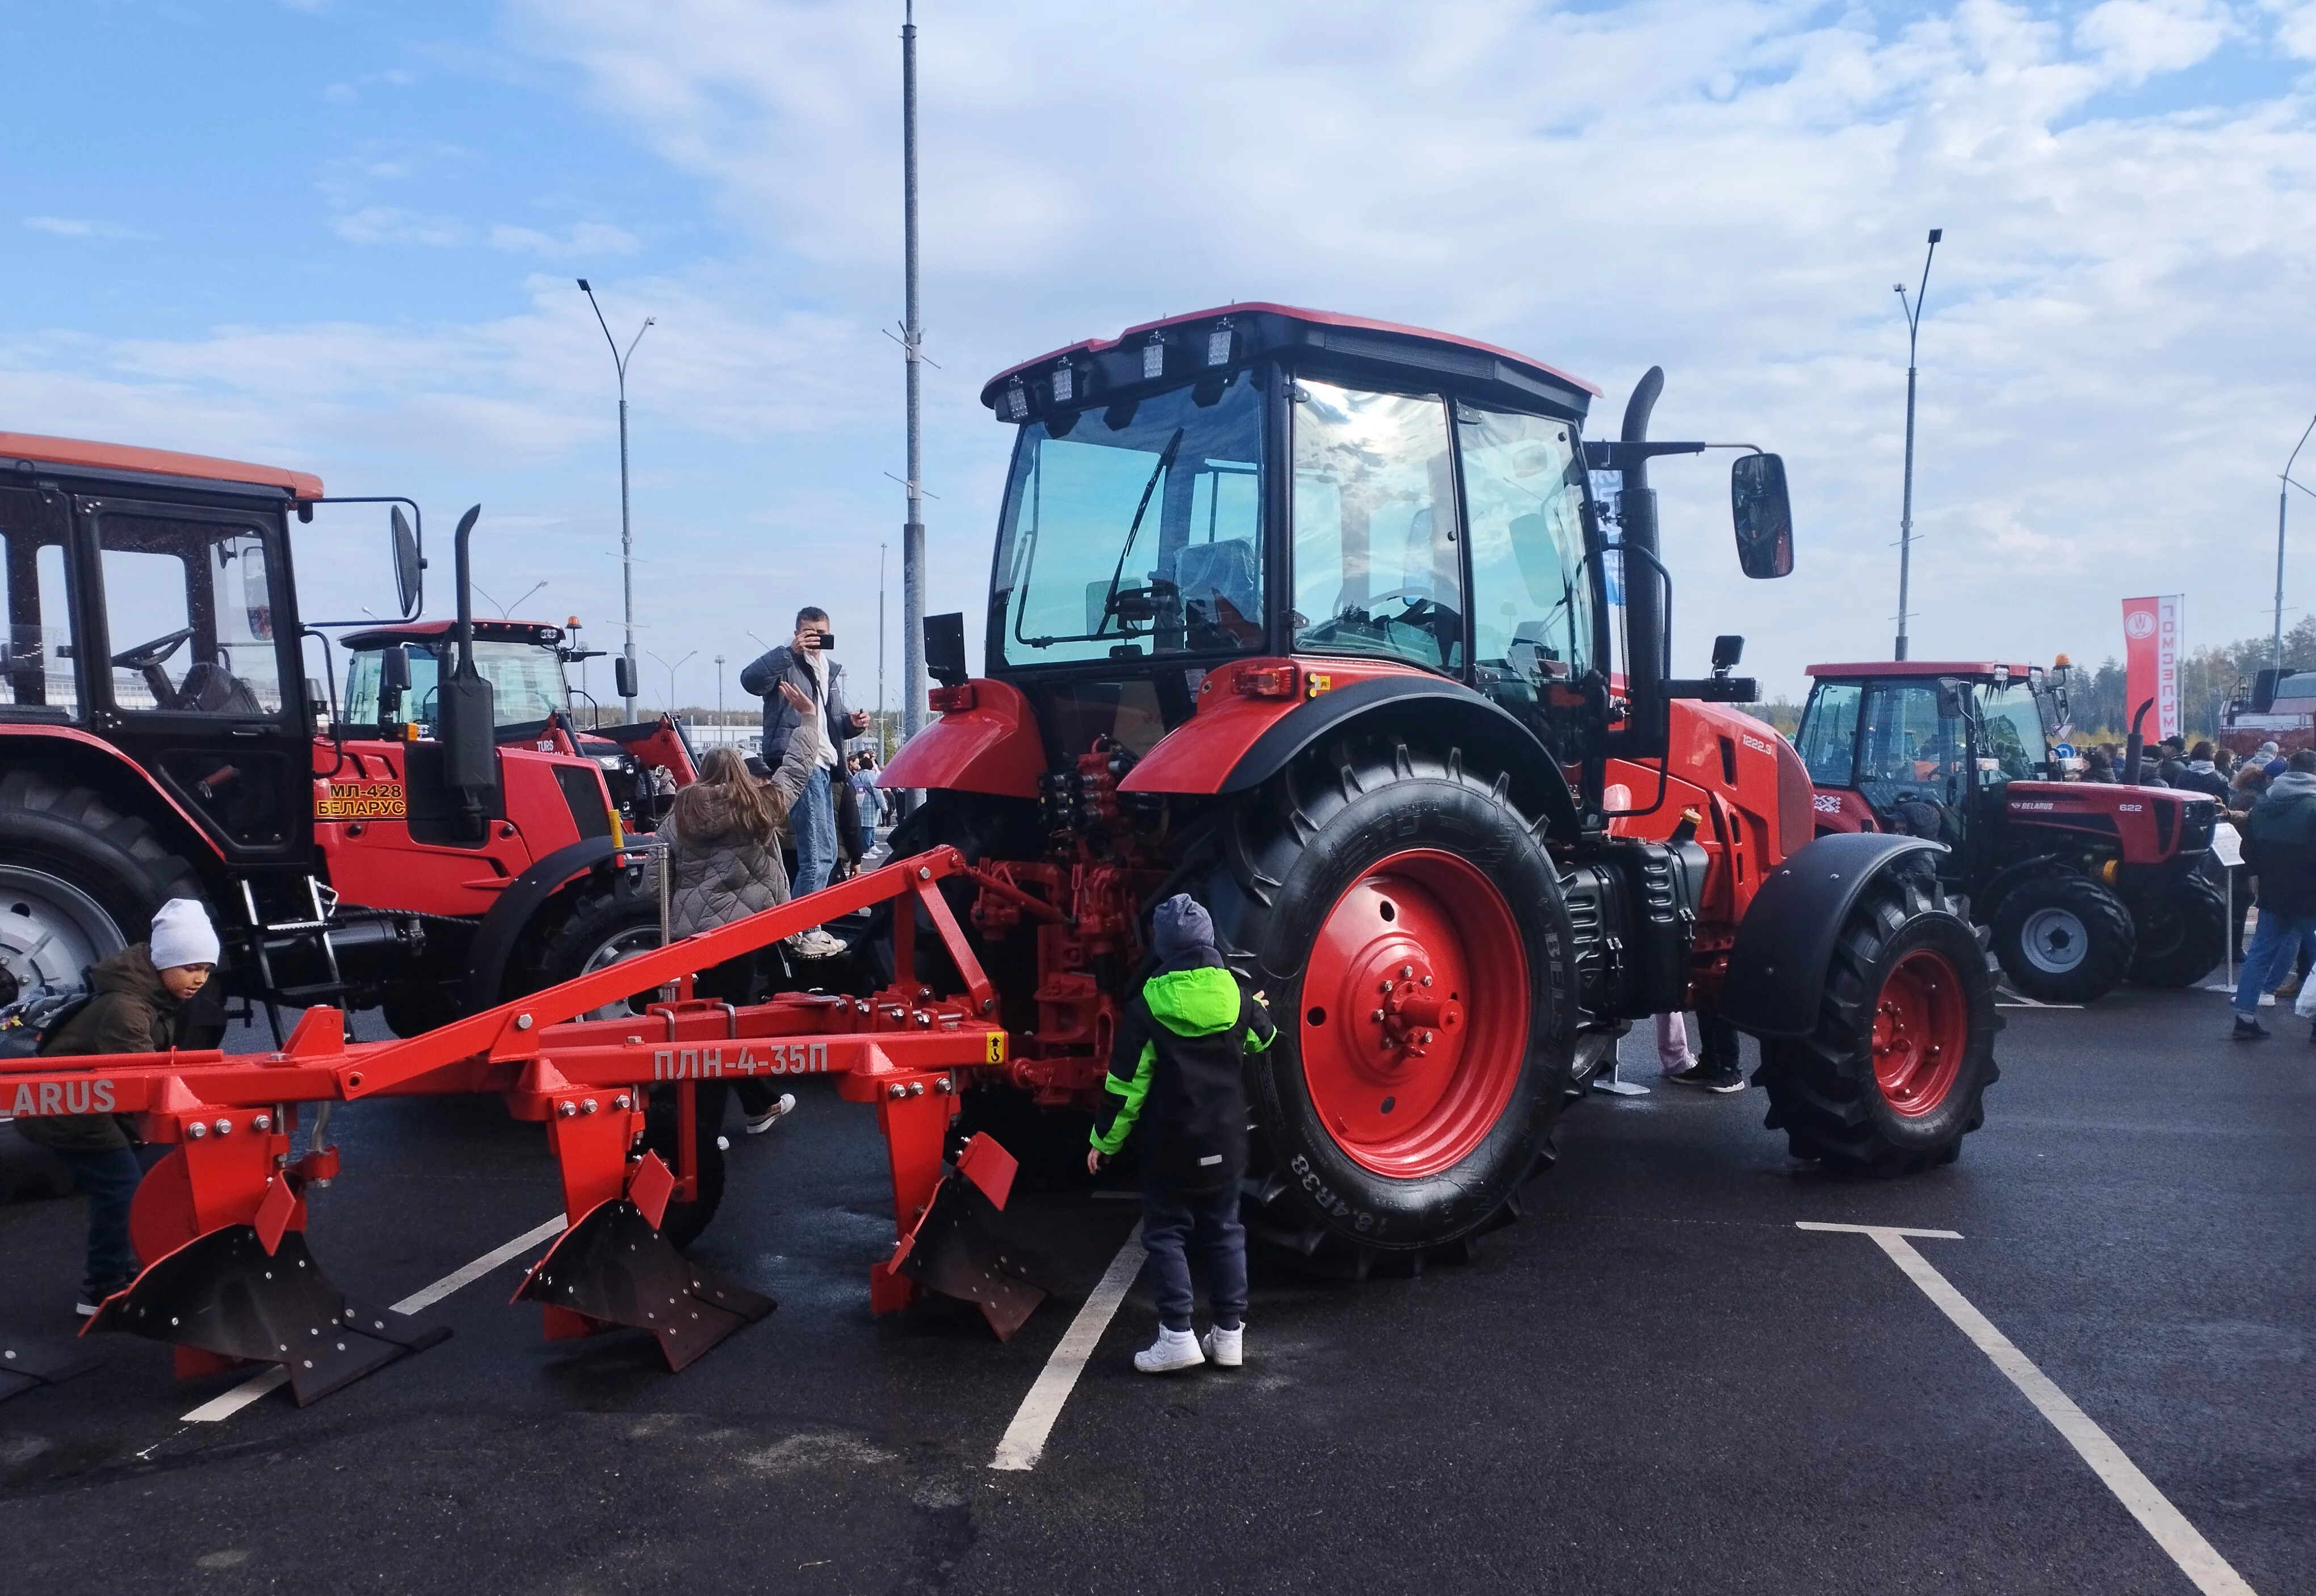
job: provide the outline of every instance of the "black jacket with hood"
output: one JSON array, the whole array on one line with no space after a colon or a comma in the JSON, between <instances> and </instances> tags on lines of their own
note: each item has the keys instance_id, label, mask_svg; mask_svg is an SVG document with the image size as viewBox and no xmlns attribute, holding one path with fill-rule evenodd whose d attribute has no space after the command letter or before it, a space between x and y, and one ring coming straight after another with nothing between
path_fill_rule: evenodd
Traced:
<instances>
[{"instance_id":1,"label":"black jacket with hood","mask_svg":"<svg viewBox=\"0 0 2316 1596\"><path fill-rule=\"evenodd\" d=\"M89 967L88 976L96 996L45 1039L40 1052L45 1056L99 1055L167 1051L176 1045L181 1004L167 990L149 956L148 945L140 941ZM124 1117L107 1113L55 1114L18 1112L14 1124L26 1140L60 1151L109 1151L130 1146Z\"/></svg>"}]
</instances>

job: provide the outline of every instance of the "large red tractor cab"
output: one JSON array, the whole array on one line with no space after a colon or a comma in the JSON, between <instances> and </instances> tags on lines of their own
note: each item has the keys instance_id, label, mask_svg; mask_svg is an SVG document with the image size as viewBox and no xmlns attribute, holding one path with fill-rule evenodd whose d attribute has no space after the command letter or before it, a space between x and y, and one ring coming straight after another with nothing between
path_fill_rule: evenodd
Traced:
<instances>
[{"instance_id":1,"label":"large red tractor cab","mask_svg":"<svg viewBox=\"0 0 2316 1596\"><path fill-rule=\"evenodd\" d=\"M694 752L680 723L669 715L634 724L601 725L594 705L568 682L567 664L597 655L577 648L563 628L541 622L478 620L471 621L476 669L494 687L494 738L499 745L578 754L598 764L627 831L653 832L679 789L698 778ZM368 627L345 635L346 688L340 714L351 731L393 739L434 736L440 704L440 683L456 664L456 624L448 620Z\"/></svg>"},{"instance_id":2,"label":"large red tractor cab","mask_svg":"<svg viewBox=\"0 0 2316 1596\"><path fill-rule=\"evenodd\" d=\"M1773 1117L1806 1156L1890 1172L1951 1158L1991 1075L1991 993L1975 939L1934 889L1898 884L1937 844L1884 834L1810 842L1806 779L1774 733L1718 706L1753 696L1724 638L1710 676L1674 679L1649 461L1708 447L1647 437L1661 373L1643 378L1615 437L1584 437L1592 387L1530 358L1462 338L1277 305L1237 304L1069 346L1000 373L981 397L1014 437L976 674L967 664L963 616L931 617L924 641L940 718L894 758L884 781L930 794L895 835L895 852L952 843L979 868L949 886L1016 1041L1004 1074L1043 1105L1099 1101L1120 1003L1145 962L1148 910L1170 892L1190 890L1211 908L1228 958L1282 1020L1281 1044L1250 1066L1261 1130L1251 1189L1264 1232L1307 1257L1351 1262L1461 1242L1514 1207L1561 1110L1635 1018L1703 1004L1760 1038ZM1749 450L1731 474L1741 568L1762 578L1789 570L1793 546L1782 462ZM1920 1013L1913 1041L1873 1039L1875 994ZM918 935L919 975L936 987L952 979ZM1865 963L1829 997L1833 960ZM1619 492L1596 498L1593 473L1617 473Z\"/></svg>"},{"instance_id":3,"label":"large red tractor cab","mask_svg":"<svg viewBox=\"0 0 2316 1596\"><path fill-rule=\"evenodd\" d=\"M495 741L495 688L466 648L441 677L432 725L351 724L333 701L332 635L378 624L304 618L294 566L293 531L324 510L325 527L378 514L404 622L418 621L424 566L422 517L408 501L331 500L313 476L257 465L105 444L0 432L0 550L7 627L0 664L0 1003L38 986L71 985L94 960L142 936L155 906L173 896L205 900L224 938L220 994L245 1005L379 1004L405 1033L656 944L659 919L596 757ZM477 512L459 528L460 620L471 629L465 557ZM346 551L317 544L335 579Z\"/></svg>"},{"instance_id":4,"label":"large red tractor cab","mask_svg":"<svg viewBox=\"0 0 2316 1596\"><path fill-rule=\"evenodd\" d=\"M2218 807L2213 797L2160 788L2064 780L2056 744L2068 725L2069 667L2063 660L2050 669L1991 662L1818 664L1796 742L1814 789L1819 835L1879 833L1928 836L1948 845L1938 871L1991 933L1992 949L2014 987L2038 1001L2089 1002L2126 978L2146 985L2183 986L2221 962L2226 933L2224 897L2207 868Z\"/></svg>"}]
</instances>

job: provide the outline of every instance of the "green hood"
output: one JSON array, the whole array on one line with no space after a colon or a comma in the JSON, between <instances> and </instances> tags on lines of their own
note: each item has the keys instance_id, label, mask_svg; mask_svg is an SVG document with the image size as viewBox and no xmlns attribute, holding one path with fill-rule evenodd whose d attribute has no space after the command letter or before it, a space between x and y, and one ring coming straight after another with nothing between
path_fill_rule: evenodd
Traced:
<instances>
[{"instance_id":1,"label":"green hood","mask_svg":"<svg viewBox=\"0 0 2316 1596\"><path fill-rule=\"evenodd\" d=\"M1236 981L1226 968L1205 967L1166 972L1150 977L1142 993L1154 1017L1179 1036L1202 1036L1222 1031L1235 1024L1241 1014L1241 994Z\"/></svg>"}]
</instances>

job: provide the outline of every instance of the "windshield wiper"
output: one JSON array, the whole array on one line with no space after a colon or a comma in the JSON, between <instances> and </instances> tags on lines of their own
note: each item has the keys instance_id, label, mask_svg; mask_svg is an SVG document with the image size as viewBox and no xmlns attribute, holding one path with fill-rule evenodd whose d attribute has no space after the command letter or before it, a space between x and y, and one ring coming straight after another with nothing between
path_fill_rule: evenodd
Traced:
<instances>
[{"instance_id":1,"label":"windshield wiper","mask_svg":"<svg viewBox=\"0 0 2316 1596\"><path fill-rule=\"evenodd\" d=\"M1185 435L1185 428L1178 426L1160 457L1144 489L1105 597L1102 622L1095 636L1105 633L1109 618L1116 612L1116 603L1124 565L1130 553L1154 489L1172 461Z\"/></svg>"}]
</instances>

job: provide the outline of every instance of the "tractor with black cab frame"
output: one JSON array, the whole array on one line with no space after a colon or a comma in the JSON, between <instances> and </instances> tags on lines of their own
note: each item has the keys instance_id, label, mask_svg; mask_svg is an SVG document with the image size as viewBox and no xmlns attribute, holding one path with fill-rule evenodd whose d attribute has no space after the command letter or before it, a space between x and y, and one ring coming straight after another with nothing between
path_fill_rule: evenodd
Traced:
<instances>
[{"instance_id":1,"label":"tractor with black cab frame","mask_svg":"<svg viewBox=\"0 0 2316 1596\"><path fill-rule=\"evenodd\" d=\"M1936 868L1949 891L1990 933L1992 950L2013 987L2036 1002L2091 1003L2125 980L2148 987L2183 987L2222 964L2230 929L2222 883L2213 879L2211 849L2220 809L2212 796L2159 786L2064 780L2059 742L2069 725L2070 664L2062 657L2049 669L1986 661L1817 664L1796 741L1816 791L1818 834L1894 833L1928 836L1947 845Z\"/></svg>"}]
</instances>

